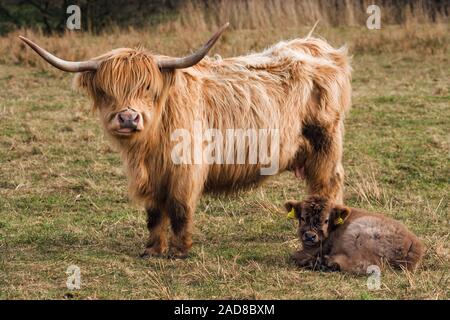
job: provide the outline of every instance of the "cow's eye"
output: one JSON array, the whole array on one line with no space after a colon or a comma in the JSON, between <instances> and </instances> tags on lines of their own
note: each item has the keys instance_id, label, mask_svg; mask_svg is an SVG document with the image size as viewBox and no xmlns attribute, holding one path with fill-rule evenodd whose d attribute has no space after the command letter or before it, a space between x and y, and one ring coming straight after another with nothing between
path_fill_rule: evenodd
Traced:
<instances>
[{"instance_id":1,"label":"cow's eye","mask_svg":"<svg viewBox=\"0 0 450 320\"><path fill-rule=\"evenodd\" d=\"M303 222L305 222L305 219L302 217L299 219Z\"/></svg>"},{"instance_id":2,"label":"cow's eye","mask_svg":"<svg viewBox=\"0 0 450 320\"><path fill-rule=\"evenodd\" d=\"M328 224L328 220L329 221L327 218L324 222L326 224Z\"/></svg>"},{"instance_id":3,"label":"cow's eye","mask_svg":"<svg viewBox=\"0 0 450 320\"><path fill-rule=\"evenodd\" d=\"M151 84L147 85L146 90L149 90L150 89L150 85Z\"/></svg>"}]
</instances>

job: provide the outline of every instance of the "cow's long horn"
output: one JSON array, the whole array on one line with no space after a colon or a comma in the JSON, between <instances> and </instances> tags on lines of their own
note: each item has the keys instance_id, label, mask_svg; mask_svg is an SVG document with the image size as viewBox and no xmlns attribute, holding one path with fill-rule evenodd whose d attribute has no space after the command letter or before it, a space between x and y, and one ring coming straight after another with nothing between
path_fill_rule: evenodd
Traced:
<instances>
[{"instance_id":1,"label":"cow's long horn","mask_svg":"<svg viewBox=\"0 0 450 320\"><path fill-rule=\"evenodd\" d=\"M91 60L85 61L78 61L76 62L63 60L53 55L25 37L20 36L18 37L28 45L45 60L50 64L55 67L63 71L70 72L75 72L94 71L98 68L99 62Z\"/></svg>"},{"instance_id":2,"label":"cow's long horn","mask_svg":"<svg viewBox=\"0 0 450 320\"><path fill-rule=\"evenodd\" d=\"M161 69L180 69L190 67L200 62L209 51L229 25L229 23L227 23L221 27L201 48L191 55L181 58L169 58L158 61L158 64Z\"/></svg>"}]
</instances>

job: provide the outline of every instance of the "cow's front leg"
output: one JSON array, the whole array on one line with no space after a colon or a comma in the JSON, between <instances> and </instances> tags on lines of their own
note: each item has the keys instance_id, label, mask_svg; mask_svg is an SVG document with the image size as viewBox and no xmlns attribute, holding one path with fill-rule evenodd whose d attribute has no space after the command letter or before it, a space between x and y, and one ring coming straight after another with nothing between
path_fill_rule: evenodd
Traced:
<instances>
[{"instance_id":1,"label":"cow's front leg","mask_svg":"<svg viewBox=\"0 0 450 320\"><path fill-rule=\"evenodd\" d=\"M168 247L167 242L167 230L169 218L166 213L162 209L154 207L146 208L147 214L147 226L150 234L147 243L146 248L141 255L142 257L157 256L161 256L166 252Z\"/></svg>"},{"instance_id":2,"label":"cow's front leg","mask_svg":"<svg viewBox=\"0 0 450 320\"><path fill-rule=\"evenodd\" d=\"M300 267L305 268L309 268L314 269L319 266L320 266L320 258L317 253L318 252L313 252L305 251L301 250L294 253L291 257L295 264Z\"/></svg>"},{"instance_id":3,"label":"cow's front leg","mask_svg":"<svg viewBox=\"0 0 450 320\"><path fill-rule=\"evenodd\" d=\"M171 238L169 255L173 258L185 258L188 256L188 252L192 245L192 221L193 213L194 209L190 206L184 202L174 199L168 200L167 208L170 219L171 226L173 233Z\"/></svg>"}]
</instances>

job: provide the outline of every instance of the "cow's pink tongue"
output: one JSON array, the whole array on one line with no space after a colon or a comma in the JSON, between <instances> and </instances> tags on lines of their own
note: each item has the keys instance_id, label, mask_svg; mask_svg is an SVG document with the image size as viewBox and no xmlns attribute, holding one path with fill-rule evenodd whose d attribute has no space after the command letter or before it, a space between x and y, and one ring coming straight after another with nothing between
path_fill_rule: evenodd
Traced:
<instances>
[{"instance_id":1,"label":"cow's pink tongue","mask_svg":"<svg viewBox=\"0 0 450 320\"><path fill-rule=\"evenodd\" d=\"M305 179L304 167L295 166L294 172L296 177L300 179Z\"/></svg>"}]
</instances>

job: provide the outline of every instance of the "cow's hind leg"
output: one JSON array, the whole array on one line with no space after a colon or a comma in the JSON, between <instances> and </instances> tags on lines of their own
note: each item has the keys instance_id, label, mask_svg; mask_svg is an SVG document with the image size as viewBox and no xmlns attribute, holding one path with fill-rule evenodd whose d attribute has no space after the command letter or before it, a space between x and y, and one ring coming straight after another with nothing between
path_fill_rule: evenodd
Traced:
<instances>
[{"instance_id":1,"label":"cow's hind leg","mask_svg":"<svg viewBox=\"0 0 450 320\"><path fill-rule=\"evenodd\" d=\"M192 236L193 218L194 212L204 184L204 173L200 171L186 171L180 170L178 175L172 177L174 183L171 184L166 203L167 210L170 220L172 232L169 253L170 257L175 258L186 258L192 245Z\"/></svg>"},{"instance_id":2,"label":"cow's hind leg","mask_svg":"<svg viewBox=\"0 0 450 320\"><path fill-rule=\"evenodd\" d=\"M325 266L327 267L329 271L340 271L357 274L365 274L367 269L370 264L369 262L357 257L349 257L344 254L338 254L325 257L324 262Z\"/></svg>"},{"instance_id":3,"label":"cow's hind leg","mask_svg":"<svg viewBox=\"0 0 450 320\"><path fill-rule=\"evenodd\" d=\"M328 198L340 204L343 204L343 190L344 170L342 164L342 154L343 124L340 121L333 126L326 126L319 123L309 123L304 125L302 134L310 142L310 149L305 164L305 175L308 186L308 190L309 194L317 194Z\"/></svg>"},{"instance_id":4,"label":"cow's hind leg","mask_svg":"<svg viewBox=\"0 0 450 320\"><path fill-rule=\"evenodd\" d=\"M142 257L155 256L159 256L165 253L168 247L167 242L167 231L168 223L169 219L167 215L162 209L156 208L146 208L147 214L147 225L150 235L146 247L144 251L141 255Z\"/></svg>"}]
</instances>

